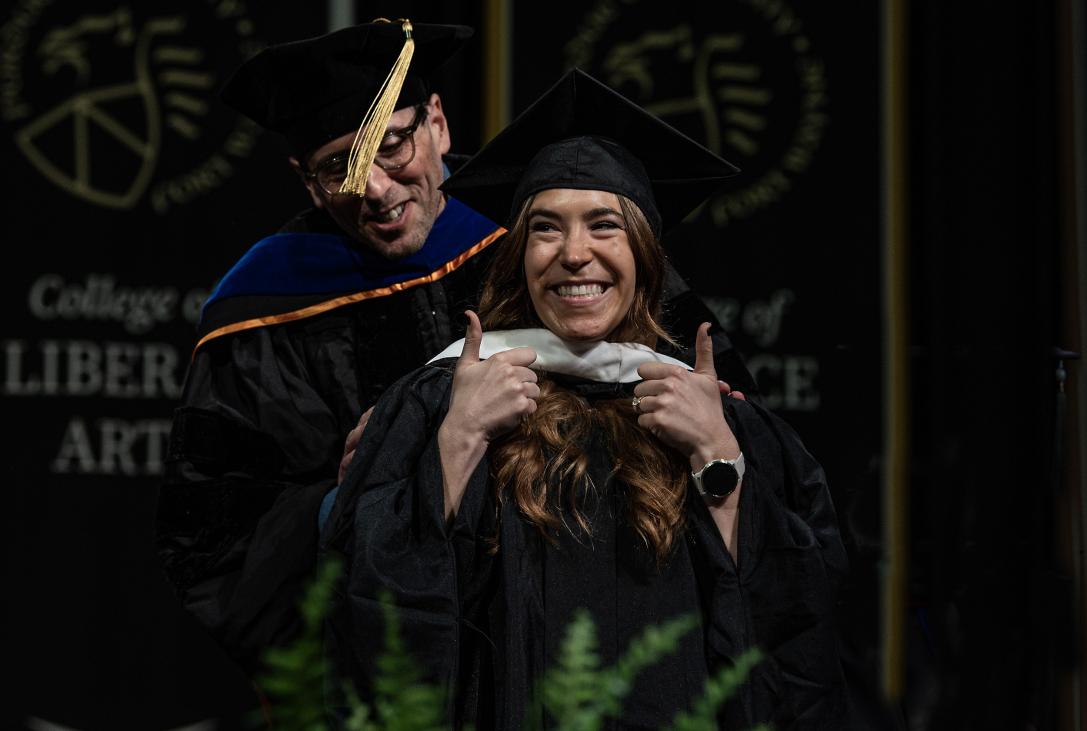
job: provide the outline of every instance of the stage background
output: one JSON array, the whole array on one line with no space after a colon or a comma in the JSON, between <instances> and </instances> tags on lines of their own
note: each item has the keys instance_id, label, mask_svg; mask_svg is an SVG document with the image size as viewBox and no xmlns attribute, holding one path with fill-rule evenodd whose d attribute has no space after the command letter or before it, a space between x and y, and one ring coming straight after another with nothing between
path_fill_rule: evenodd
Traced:
<instances>
[{"instance_id":1,"label":"stage background","mask_svg":"<svg viewBox=\"0 0 1087 731\"><path fill-rule=\"evenodd\" d=\"M1068 728L1071 688L1061 682L1077 660L1076 568L1068 562L1073 511L1056 512L1058 501L1082 508L1082 479L1053 452L1056 443L1071 444L1068 416L1058 419L1053 347L1079 350L1078 312L1064 304L1076 280L1058 276L1070 262L1067 217L1076 215L1063 144L1072 115L1059 71L1061 13L1075 3L1024 3L970 10L918 2L894 32L907 38L908 267L911 401L910 545L888 545L881 513L885 386L883 270L886 154L881 14L891 3L732 0L667 7L644 0L539 3L339 3L357 21L383 16L474 25L480 34L439 80L456 152L471 153L486 139L493 92L516 114L571 66L580 66L739 165L744 173L667 238L671 257L743 351L767 402L795 427L827 471L854 568L840 602L844 656L862 716L871 728ZM5 646L16 680L5 700L5 728L137 729L234 728L256 701L246 679L179 608L152 549L152 519L172 409L176 406L200 305L218 277L250 246L308 204L287 163L285 146L218 103L213 94L238 62L265 44L320 34L330 23L323 3L216 0L134 3L19 0L0 15L0 158L6 182L3 240L9 249L2 298L6 585ZM882 581L892 560L909 566L904 649L890 659L908 670L891 703L884 703L886 634L880 618ZM508 85L493 83L502 62ZM1069 360L1073 395L1079 367Z\"/></svg>"}]
</instances>

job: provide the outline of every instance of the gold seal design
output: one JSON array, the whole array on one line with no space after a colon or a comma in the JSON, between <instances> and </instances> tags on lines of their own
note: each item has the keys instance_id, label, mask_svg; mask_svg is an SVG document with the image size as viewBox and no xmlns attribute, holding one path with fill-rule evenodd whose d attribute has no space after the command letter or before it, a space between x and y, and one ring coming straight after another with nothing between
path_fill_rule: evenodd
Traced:
<instances>
[{"instance_id":1,"label":"gold seal design","mask_svg":"<svg viewBox=\"0 0 1087 731\"><path fill-rule=\"evenodd\" d=\"M0 30L0 38L10 41L0 73L0 95L9 103L3 118L13 125L13 142L37 172L52 185L93 205L126 211L147 200L159 214L216 188L235 172L231 159L247 157L259 131L250 121L238 118L224 135L221 120L214 115L213 96L221 71L213 61L223 53L217 44L229 44L238 61L260 47L252 37L253 27L240 0L209 0L198 5L203 12L160 13L146 17L138 15L139 6L118 6L104 13L80 12L59 4L50 13L52 0L25 0Z\"/></svg>"},{"instance_id":2,"label":"gold seal design","mask_svg":"<svg viewBox=\"0 0 1087 731\"><path fill-rule=\"evenodd\" d=\"M650 111L738 165L744 173L734 188L709 200L694 215L710 215L717 228L772 207L793 189L815 158L829 122L826 69L798 13L784 0L729 0L714 5L713 12L699 12L698 23L677 13L672 24L662 23L658 4L633 0L601 0L589 8L565 50L567 66L583 68Z\"/></svg>"}]
</instances>

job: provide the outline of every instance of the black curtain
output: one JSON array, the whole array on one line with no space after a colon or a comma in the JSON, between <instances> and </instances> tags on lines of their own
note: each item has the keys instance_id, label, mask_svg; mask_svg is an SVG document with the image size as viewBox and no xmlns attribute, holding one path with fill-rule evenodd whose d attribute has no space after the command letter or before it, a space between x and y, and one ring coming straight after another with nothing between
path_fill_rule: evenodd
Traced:
<instances>
[{"instance_id":1,"label":"black curtain","mask_svg":"<svg viewBox=\"0 0 1087 731\"><path fill-rule=\"evenodd\" d=\"M1057 186L1059 135L1055 3L965 4L928 2L909 4L909 132L908 136L913 430L908 714L913 728L952 729L1056 728L1055 676L1070 663L1071 622L1067 578L1056 569L1054 443L1062 437L1055 426L1057 390L1055 349L1060 303L1057 276L1061 197Z\"/></svg>"}]
</instances>

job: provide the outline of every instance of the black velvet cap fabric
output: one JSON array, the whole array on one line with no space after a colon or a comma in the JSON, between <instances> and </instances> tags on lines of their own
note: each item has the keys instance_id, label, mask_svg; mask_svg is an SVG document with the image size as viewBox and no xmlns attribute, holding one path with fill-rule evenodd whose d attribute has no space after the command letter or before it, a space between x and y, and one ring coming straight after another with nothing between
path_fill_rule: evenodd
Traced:
<instances>
[{"instance_id":1,"label":"black velvet cap fabric","mask_svg":"<svg viewBox=\"0 0 1087 731\"><path fill-rule=\"evenodd\" d=\"M441 189L494 220L511 224L528 196L552 188L599 189L624 195L638 205L658 235L680 221L740 169L579 69L573 68L443 184Z\"/></svg>"},{"instance_id":2,"label":"black velvet cap fabric","mask_svg":"<svg viewBox=\"0 0 1087 731\"><path fill-rule=\"evenodd\" d=\"M357 130L403 47L405 36L400 21L361 24L321 36L268 47L256 54L238 68L220 91L220 99L267 129L286 135L292 150L299 154L307 153L336 138ZM474 32L468 26L413 23L414 54L395 108L399 109L423 102L429 97L429 79L436 70L463 46Z\"/></svg>"}]
</instances>

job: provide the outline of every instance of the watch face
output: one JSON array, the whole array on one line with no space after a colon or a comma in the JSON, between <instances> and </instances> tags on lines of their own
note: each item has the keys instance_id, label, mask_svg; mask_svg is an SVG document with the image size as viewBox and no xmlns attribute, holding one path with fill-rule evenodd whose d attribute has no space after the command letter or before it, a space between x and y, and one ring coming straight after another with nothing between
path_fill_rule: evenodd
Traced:
<instances>
[{"instance_id":1,"label":"watch face","mask_svg":"<svg viewBox=\"0 0 1087 731\"><path fill-rule=\"evenodd\" d=\"M708 466L702 473L702 485L706 495L717 498L724 498L728 496L736 489L739 479L738 472L733 465L721 462L717 462Z\"/></svg>"}]
</instances>

